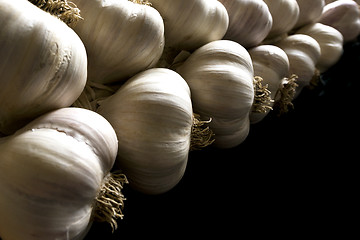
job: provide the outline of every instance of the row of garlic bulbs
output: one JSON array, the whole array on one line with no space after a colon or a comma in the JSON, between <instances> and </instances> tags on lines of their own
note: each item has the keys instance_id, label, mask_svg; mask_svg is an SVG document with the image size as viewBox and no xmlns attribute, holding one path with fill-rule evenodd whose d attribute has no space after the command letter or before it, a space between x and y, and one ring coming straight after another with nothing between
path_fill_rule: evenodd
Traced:
<instances>
[{"instance_id":1,"label":"row of garlic bulbs","mask_svg":"<svg viewBox=\"0 0 360 240\"><path fill-rule=\"evenodd\" d=\"M127 181L123 175L109 173L114 165L125 172L132 187L144 193L157 194L168 191L180 181L184 173L190 148L212 141L209 129L202 126L207 123L195 118L193 112L200 114L204 120L212 120L207 124L215 134L214 146L225 148L237 146L248 136L251 122L257 122L264 118L269 109L259 113L253 108L257 90L254 86L254 76L260 76L268 88L272 101L267 102L271 106L284 97L280 92L296 79L299 86L297 93L312 79L316 68L323 73L341 57L343 41L351 41L355 37L345 37L347 33L359 34L359 11L352 0L340 0L325 6L324 1L280 1L240 0L234 1L196 0L152 0L151 7L144 1L130 1L72 0L80 10L82 19L69 27L23 0L0 0L0 21L3 28L0 33L1 79L0 100L0 132L8 137L0 138L0 190L4 193L0 198L0 236L4 239L46 239L50 237L62 239L82 239L94 219L107 220L116 228L116 217L122 217L121 210L123 204L122 185ZM68 108L78 97L77 104L97 111L90 111L78 108ZM234 28L238 16L243 24ZM159 68L165 65L172 69ZM241 36L237 41L234 36Z\"/></svg>"}]
</instances>

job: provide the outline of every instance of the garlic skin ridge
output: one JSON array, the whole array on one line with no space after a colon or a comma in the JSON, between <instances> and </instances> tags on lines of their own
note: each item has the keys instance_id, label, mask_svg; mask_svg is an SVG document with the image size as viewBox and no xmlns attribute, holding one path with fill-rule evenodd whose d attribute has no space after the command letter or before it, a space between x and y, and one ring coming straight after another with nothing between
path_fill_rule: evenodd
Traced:
<instances>
[{"instance_id":1,"label":"garlic skin ridge","mask_svg":"<svg viewBox=\"0 0 360 240\"><path fill-rule=\"evenodd\" d=\"M16 0L9 1L0 0L0 22L2 23L0 35L0 105L0 132L6 135L11 134L38 116L52 110L69 106L78 98L85 86L87 74L87 59L85 47L75 32L57 18L41 10L28 1Z\"/></svg>"},{"instance_id":2,"label":"garlic skin ridge","mask_svg":"<svg viewBox=\"0 0 360 240\"><path fill-rule=\"evenodd\" d=\"M78 22L73 28L80 37L87 49L89 65L88 70L88 81L105 84L122 82L139 72L154 67L162 54L165 42L164 35L164 25L163 20L158 11L148 5L135 3L130 1L108 0L71 0L77 5L84 20Z\"/></svg>"},{"instance_id":3,"label":"garlic skin ridge","mask_svg":"<svg viewBox=\"0 0 360 240\"><path fill-rule=\"evenodd\" d=\"M75 239L82 239L90 228L95 204L96 198L114 163L117 152L117 140L116 135L112 127L103 117L96 113L88 110L77 108L63 108L43 115L33 121L13 135L0 139L0 149L2 153L0 160L0 189L3 194L0 197L0 235L4 240Z\"/></svg>"}]
</instances>

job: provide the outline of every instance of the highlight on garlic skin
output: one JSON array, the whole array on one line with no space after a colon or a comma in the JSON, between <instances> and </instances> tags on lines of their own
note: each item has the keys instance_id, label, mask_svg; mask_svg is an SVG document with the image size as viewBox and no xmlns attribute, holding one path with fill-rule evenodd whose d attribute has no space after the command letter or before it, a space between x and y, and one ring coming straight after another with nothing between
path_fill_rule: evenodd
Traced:
<instances>
[{"instance_id":1,"label":"highlight on garlic skin","mask_svg":"<svg viewBox=\"0 0 360 240\"><path fill-rule=\"evenodd\" d=\"M294 27L297 22L299 18L300 11L299 6L296 0L263 0L268 6L273 19L272 27L267 37L266 36L266 41L276 41L282 38Z\"/></svg>"},{"instance_id":2,"label":"highlight on garlic skin","mask_svg":"<svg viewBox=\"0 0 360 240\"><path fill-rule=\"evenodd\" d=\"M176 70L187 82L191 90L191 95L194 111L207 119L211 118L212 120L209 124L209 126L215 134L213 146L221 148L229 148L237 146L245 140L249 132L250 126L249 115L254 101L253 68L252 62L249 54L245 48L239 44L235 42L227 40L218 40L207 44L201 47L191 54L189 58L180 66Z\"/></svg>"},{"instance_id":3,"label":"highlight on garlic skin","mask_svg":"<svg viewBox=\"0 0 360 240\"><path fill-rule=\"evenodd\" d=\"M31 122L11 136L0 138L0 192L0 237L5 240L16 239L16 240L83 239L94 221L108 221L115 230L117 226L117 219L123 217L122 211L124 197L120 190L127 181L125 176L120 173L110 173L117 154L117 139L113 128L103 117L93 111L77 108L63 108L45 114Z\"/></svg>"},{"instance_id":4,"label":"highlight on garlic skin","mask_svg":"<svg viewBox=\"0 0 360 240\"><path fill-rule=\"evenodd\" d=\"M254 47L258 45L266 38L270 31L272 27L273 20L270 12L268 7L265 2L257 0L220 0L227 10L229 15L229 26L227 31L223 39L231 40L237 42L246 48Z\"/></svg>"},{"instance_id":5,"label":"highlight on garlic skin","mask_svg":"<svg viewBox=\"0 0 360 240\"><path fill-rule=\"evenodd\" d=\"M44 113L56 109L69 106L78 98L85 86L87 73L87 60L85 48L79 37L63 22L38 8L28 1L20 0L14 0L10 1L0 0L0 20L1 24L0 41L0 86L0 132L6 135L13 133L30 121Z\"/></svg>"},{"instance_id":6,"label":"highlight on garlic skin","mask_svg":"<svg viewBox=\"0 0 360 240\"><path fill-rule=\"evenodd\" d=\"M75 32L79 35L87 49L89 65L88 68L88 81L105 84L114 83L125 80L137 73L154 66L161 56L165 42L164 35L164 24L159 12L146 4L142 4L131 1L77 0L72 0L80 9L83 20L78 22L74 28Z\"/></svg>"},{"instance_id":7,"label":"highlight on garlic skin","mask_svg":"<svg viewBox=\"0 0 360 240\"><path fill-rule=\"evenodd\" d=\"M173 188L181 179L185 171L190 148L193 123L193 112L189 86L181 76L172 70L163 68L154 68L142 72L129 79L115 94L100 102L98 112L108 120L115 129L118 139L118 154L116 164L129 178L130 186L138 191L148 194L158 194L166 192Z\"/></svg>"},{"instance_id":8,"label":"highlight on garlic skin","mask_svg":"<svg viewBox=\"0 0 360 240\"><path fill-rule=\"evenodd\" d=\"M296 31L297 34L304 34L309 36L313 38L318 42L321 49L321 54L319 59L315 67L322 73L326 71L331 67L338 62L343 53L343 45L344 43L342 34L334 28L320 23L314 23L305 26L301 28Z\"/></svg>"},{"instance_id":9,"label":"highlight on garlic skin","mask_svg":"<svg viewBox=\"0 0 360 240\"><path fill-rule=\"evenodd\" d=\"M360 12L359 5L355 1L349 0L339 0L334 2L330 3L325 6L319 22L329 26L333 27L339 31L343 36L345 43L355 40L360 33Z\"/></svg>"},{"instance_id":10,"label":"highlight on garlic skin","mask_svg":"<svg viewBox=\"0 0 360 240\"><path fill-rule=\"evenodd\" d=\"M289 60L290 66L290 73L294 74L298 76L297 81L298 86L296 89L295 99L297 97L305 86L309 85L312 79L318 74L317 72L316 65L320 57L321 53L321 49L319 44L316 40L311 37L307 35L301 34L295 34L291 35L276 43L276 46L280 47L287 55Z\"/></svg>"},{"instance_id":11,"label":"highlight on garlic skin","mask_svg":"<svg viewBox=\"0 0 360 240\"><path fill-rule=\"evenodd\" d=\"M323 9L325 5L325 1L323 0L297 0L297 2L299 6L299 18L297 22L294 27L294 29L316 22L317 22L321 15L323 11Z\"/></svg>"}]
</instances>

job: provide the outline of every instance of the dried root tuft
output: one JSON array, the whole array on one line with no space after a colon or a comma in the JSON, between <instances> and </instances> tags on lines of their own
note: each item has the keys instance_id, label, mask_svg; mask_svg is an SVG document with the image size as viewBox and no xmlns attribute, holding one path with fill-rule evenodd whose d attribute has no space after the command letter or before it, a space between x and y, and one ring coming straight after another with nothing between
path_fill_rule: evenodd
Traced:
<instances>
[{"instance_id":1,"label":"dried root tuft","mask_svg":"<svg viewBox=\"0 0 360 240\"><path fill-rule=\"evenodd\" d=\"M282 87L278 90L277 95L280 94L279 98L280 99L275 102L275 106L274 107L278 113L278 115L281 115L288 112L291 107L291 109L294 107L292 102L294 98L298 85L296 82L298 78L298 76L294 74L289 77L291 78L286 78L283 80Z\"/></svg>"},{"instance_id":2,"label":"dried root tuft","mask_svg":"<svg viewBox=\"0 0 360 240\"><path fill-rule=\"evenodd\" d=\"M272 110L271 106L274 101L271 98L271 93L269 89L268 91L268 85L263 86L262 83L263 79L259 76L255 76L254 79L254 102L252 108L252 112L259 113L265 113L270 110Z\"/></svg>"},{"instance_id":3,"label":"dried root tuft","mask_svg":"<svg viewBox=\"0 0 360 240\"><path fill-rule=\"evenodd\" d=\"M149 1L145 0L128 0L131 2L144 5L151 6L151 3Z\"/></svg>"},{"instance_id":4,"label":"dried root tuft","mask_svg":"<svg viewBox=\"0 0 360 240\"><path fill-rule=\"evenodd\" d=\"M118 226L116 221L118 218L123 219L123 215L122 211L124 206L124 202L125 198L121 191L123 189L123 185L129 183L125 175L121 173L117 172L112 172L114 173L109 173L105 179L102 187L96 198L96 200L93 212L93 217L92 215L94 221L103 222L107 222L111 225L113 233L117 228Z\"/></svg>"},{"instance_id":5,"label":"dried root tuft","mask_svg":"<svg viewBox=\"0 0 360 240\"><path fill-rule=\"evenodd\" d=\"M210 145L215 141L213 138L214 134L207 124L211 123L211 119L207 121L204 121L200 120L200 116L201 115L193 113L193 124L192 128L191 137L190 151L196 150L200 150Z\"/></svg>"},{"instance_id":6,"label":"dried root tuft","mask_svg":"<svg viewBox=\"0 0 360 240\"><path fill-rule=\"evenodd\" d=\"M74 26L78 20L83 19L80 15L80 11L75 4L66 0L27 0L32 3L39 8L57 17L64 22L69 26Z\"/></svg>"}]
</instances>

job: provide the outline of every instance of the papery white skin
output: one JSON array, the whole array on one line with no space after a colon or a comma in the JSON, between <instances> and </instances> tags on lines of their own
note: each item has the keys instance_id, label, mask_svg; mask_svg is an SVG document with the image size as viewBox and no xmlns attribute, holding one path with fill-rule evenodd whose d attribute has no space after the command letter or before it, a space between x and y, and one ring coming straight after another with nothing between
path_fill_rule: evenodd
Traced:
<instances>
[{"instance_id":1,"label":"papery white skin","mask_svg":"<svg viewBox=\"0 0 360 240\"><path fill-rule=\"evenodd\" d=\"M298 28L303 26L309 24L316 22L320 17L323 11L323 9L325 5L325 1L323 0L297 0L299 7L300 12L299 13L299 18L297 22L294 27L294 28Z\"/></svg>"},{"instance_id":2,"label":"papery white skin","mask_svg":"<svg viewBox=\"0 0 360 240\"><path fill-rule=\"evenodd\" d=\"M360 33L360 12L359 5L355 2L351 0L339 0L334 2L330 3L325 6L319 22L333 27L343 34L344 42L354 41Z\"/></svg>"},{"instance_id":3,"label":"papery white skin","mask_svg":"<svg viewBox=\"0 0 360 240\"><path fill-rule=\"evenodd\" d=\"M321 49L321 54L319 59L315 67L322 73L329 69L333 65L338 62L343 53L343 43L344 43L342 34L334 28L330 26L319 23L314 23L305 26L299 29L298 29L296 33L301 34L305 34L310 36L316 40L319 44Z\"/></svg>"},{"instance_id":4,"label":"papery white skin","mask_svg":"<svg viewBox=\"0 0 360 240\"><path fill-rule=\"evenodd\" d=\"M130 186L139 191L148 194L159 194L170 190L179 182L183 175L186 167L190 145L190 139L193 120L189 86L181 76L172 70L161 68L153 68L140 73L130 79L113 95L100 103L98 112L106 118L113 126L119 139L119 148L117 162L117 166L121 168L129 179Z\"/></svg>"},{"instance_id":5,"label":"papery white skin","mask_svg":"<svg viewBox=\"0 0 360 240\"><path fill-rule=\"evenodd\" d=\"M260 76L263 80L261 85L268 85L268 89L271 93L271 99L275 101L275 98L279 89L281 86L284 78L289 77L289 71L290 65L288 57L286 53L280 48L276 46L272 45L261 45L256 47L249 49L249 53L251 57L253 65L254 71L254 76ZM250 122L255 123L260 122L269 112L269 110L263 113L250 112Z\"/></svg>"},{"instance_id":6,"label":"papery white skin","mask_svg":"<svg viewBox=\"0 0 360 240\"><path fill-rule=\"evenodd\" d=\"M296 89L295 98L299 96L300 93L305 86L309 85L311 81L315 74L316 66L321 54L321 50L320 46L316 40L311 37L307 35L301 34L295 34L285 38L276 44L280 48L285 51L289 59L290 65L290 73L298 76L296 83L299 85Z\"/></svg>"},{"instance_id":7,"label":"papery white skin","mask_svg":"<svg viewBox=\"0 0 360 240\"><path fill-rule=\"evenodd\" d=\"M215 0L152 0L151 2L152 6L158 10L164 19L165 29L165 36L166 46L181 50L185 50L192 51L209 42L221 39L225 34L227 30L229 22L229 16L224 6L219 1Z\"/></svg>"},{"instance_id":8,"label":"papery white skin","mask_svg":"<svg viewBox=\"0 0 360 240\"><path fill-rule=\"evenodd\" d=\"M272 39L276 38L281 37L289 32L294 27L298 20L300 12L300 10L296 0L263 0L268 6L273 19L272 29L270 31L266 39Z\"/></svg>"},{"instance_id":9,"label":"papery white skin","mask_svg":"<svg viewBox=\"0 0 360 240\"><path fill-rule=\"evenodd\" d=\"M253 74L253 68L250 56L246 49L239 44L235 42L227 40L218 40L207 44L196 50L176 71L180 73L190 86L194 112L198 113L205 118L213 118L209 125L215 135L215 141L212 145L222 148L230 148L238 145L245 140L249 131L249 115L254 99Z\"/></svg>"},{"instance_id":10,"label":"papery white skin","mask_svg":"<svg viewBox=\"0 0 360 240\"><path fill-rule=\"evenodd\" d=\"M72 0L78 7L84 20L78 22L74 28L77 33L85 44L88 53L89 63L89 70L88 77L89 81L100 83L111 83L125 80L139 72L152 67L156 64L162 53L165 42L164 37L164 26L163 21L159 13L152 7L127 1L111 0Z\"/></svg>"},{"instance_id":11,"label":"papery white skin","mask_svg":"<svg viewBox=\"0 0 360 240\"><path fill-rule=\"evenodd\" d=\"M29 2L21 0L14 0L10 1L0 0L0 20L1 24L0 41L0 133L10 134L41 114L56 109L69 106L79 97L86 83L87 71L87 58L84 45L72 29L55 17L41 10Z\"/></svg>"},{"instance_id":12,"label":"papery white skin","mask_svg":"<svg viewBox=\"0 0 360 240\"><path fill-rule=\"evenodd\" d=\"M272 17L268 7L264 1L260 0L220 0L227 10L229 15L229 26L227 31L223 39L233 40L233 41L237 42L246 48L254 47L260 44L266 37L269 33L272 27Z\"/></svg>"},{"instance_id":13,"label":"papery white skin","mask_svg":"<svg viewBox=\"0 0 360 240\"><path fill-rule=\"evenodd\" d=\"M116 135L112 127L103 117L96 113L88 110L77 108L63 108L46 114L34 120L11 136L0 139L0 189L1 193L0 200L0 237L4 240L20 240L61 239L65 240L82 239L87 232L91 224L91 217L95 199L102 186L104 179L113 165L117 152L117 140Z\"/></svg>"}]
</instances>

